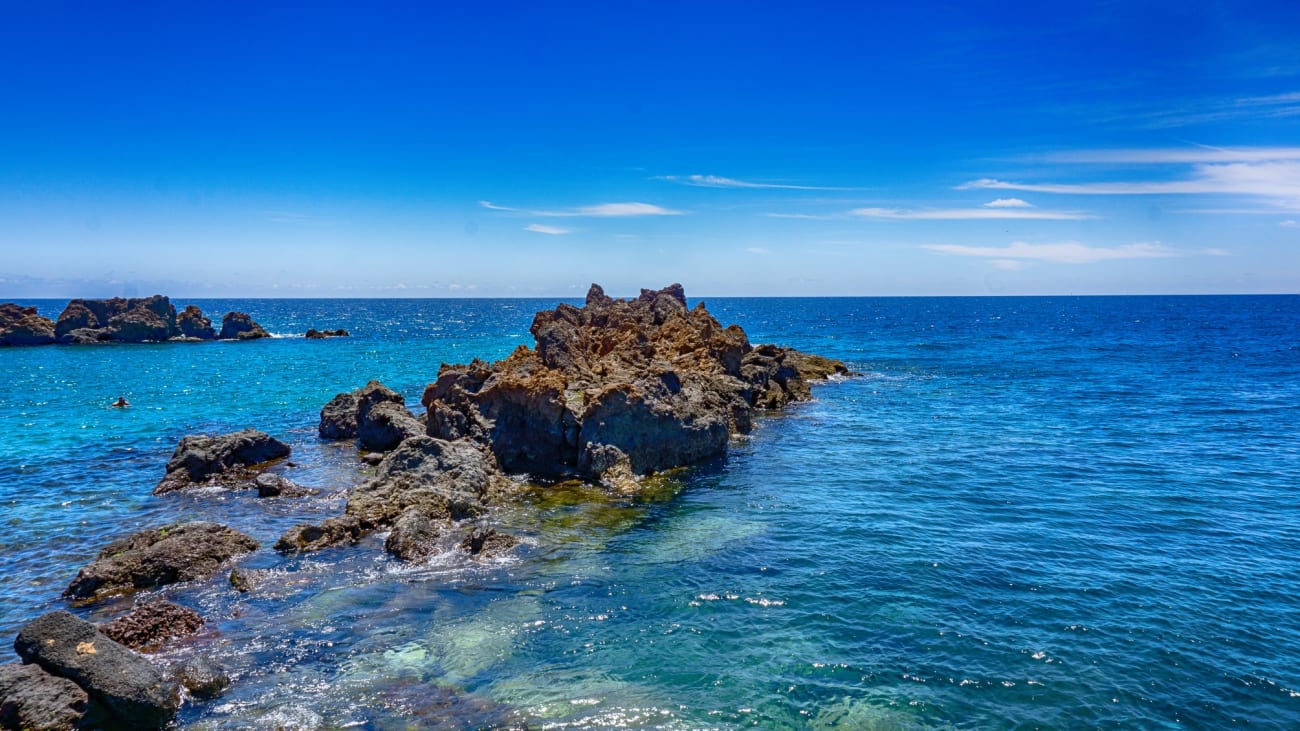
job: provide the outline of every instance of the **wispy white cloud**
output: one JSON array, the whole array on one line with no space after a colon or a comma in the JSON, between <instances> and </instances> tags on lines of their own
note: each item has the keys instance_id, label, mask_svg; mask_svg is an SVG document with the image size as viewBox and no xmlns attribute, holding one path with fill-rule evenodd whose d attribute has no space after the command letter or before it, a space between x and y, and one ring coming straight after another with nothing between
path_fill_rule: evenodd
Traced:
<instances>
[{"instance_id":1,"label":"wispy white cloud","mask_svg":"<svg viewBox=\"0 0 1300 731\"><path fill-rule=\"evenodd\" d=\"M530 224L523 229L527 231L550 235L563 235L573 233L573 229L539 224Z\"/></svg>"},{"instance_id":2,"label":"wispy white cloud","mask_svg":"<svg viewBox=\"0 0 1300 731\"><path fill-rule=\"evenodd\" d=\"M999 198L982 205L987 208L1031 208L1035 206L1019 198Z\"/></svg>"},{"instance_id":3,"label":"wispy white cloud","mask_svg":"<svg viewBox=\"0 0 1300 731\"><path fill-rule=\"evenodd\" d=\"M1007 246L997 247L988 247L946 244L923 245L922 248L950 255L987 258L992 259L999 268L1009 268L1005 262L1019 262L1036 261L1067 264L1085 264L1111 260L1169 258L1183 254L1158 242L1144 242L1115 247L1095 247L1072 241L1047 244L1034 244L1022 242L1014 242Z\"/></svg>"},{"instance_id":4,"label":"wispy white cloud","mask_svg":"<svg viewBox=\"0 0 1300 731\"><path fill-rule=\"evenodd\" d=\"M1297 228L1300 224L1295 220L1290 219L1279 222L1279 226L1286 228Z\"/></svg>"},{"instance_id":5,"label":"wispy white cloud","mask_svg":"<svg viewBox=\"0 0 1300 731\"><path fill-rule=\"evenodd\" d=\"M604 203L567 209L545 210L533 210L502 206L485 200L478 202L480 206L490 210L524 214L541 217L626 217L649 216L668 216L683 215L682 211L673 210L652 204L640 202L622 202Z\"/></svg>"},{"instance_id":6,"label":"wispy white cloud","mask_svg":"<svg viewBox=\"0 0 1300 731\"><path fill-rule=\"evenodd\" d=\"M1255 147L1233 148L1199 145L1185 148L1139 148L1083 150L1056 152L1029 158L1058 163L1141 164L1205 164L1210 163L1295 161L1300 159L1300 147Z\"/></svg>"},{"instance_id":7,"label":"wispy white cloud","mask_svg":"<svg viewBox=\"0 0 1300 731\"><path fill-rule=\"evenodd\" d=\"M808 190L815 191L836 191L859 190L855 188L818 186L781 183L771 183L748 181L712 175L702 175L696 174L685 176L668 175L664 176L659 176L655 179L665 180L695 187L762 189Z\"/></svg>"},{"instance_id":8,"label":"wispy white cloud","mask_svg":"<svg viewBox=\"0 0 1300 731\"><path fill-rule=\"evenodd\" d=\"M1173 180L1117 181L1077 183L1023 183L986 178L959 185L958 189L1010 190L1054 194L1109 195L1227 194L1253 196L1272 200L1281 205L1300 206L1300 161L1277 161L1279 162L1210 164L1196 165L1191 176Z\"/></svg>"},{"instance_id":9,"label":"wispy white cloud","mask_svg":"<svg viewBox=\"0 0 1300 731\"><path fill-rule=\"evenodd\" d=\"M902 220L978 220L1001 219L1042 220L1085 220L1093 217L1088 215L1073 212L1035 210L1027 210L1020 208L997 207L993 208L912 210L885 208L860 208L850 211L851 215L868 218Z\"/></svg>"}]
</instances>

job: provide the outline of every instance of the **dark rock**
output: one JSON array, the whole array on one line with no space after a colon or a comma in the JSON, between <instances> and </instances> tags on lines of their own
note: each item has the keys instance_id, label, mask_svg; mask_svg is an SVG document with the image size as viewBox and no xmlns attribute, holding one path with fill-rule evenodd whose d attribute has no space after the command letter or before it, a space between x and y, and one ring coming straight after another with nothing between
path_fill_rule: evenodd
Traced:
<instances>
[{"instance_id":1,"label":"dark rock","mask_svg":"<svg viewBox=\"0 0 1300 731\"><path fill-rule=\"evenodd\" d=\"M316 492L300 485L278 474L264 473L257 476L251 483L257 490L259 497L265 498L274 497L301 497L311 495Z\"/></svg>"},{"instance_id":2,"label":"dark rock","mask_svg":"<svg viewBox=\"0 0 1300 731\"><path fill-rule=\"evenodd\" d=\"M386 551L402 561L415 562L424 560L437 551L437 542L440 532L437 524L417 508L410 508L403 512L395 522L390 533L385 542Z\"/></svg>"},{"instance_id":3,"label":"dark rock","mask_svg":"<svg viewBox=\"0 0 1300 731\"><path fill-rule=\"evenodd\" d=\"M154 490L155 495L199 485L229 485L253 479L259 466L290 455L290 447L259 430L247 429L241 431L217 436L195 435L183 437L166 467L167 473Z\"/></svg>"},{"instance_id":4,"label":"dark rock","mask_svg":"<svg viewBox=\"0 0 1300 731\"><path fill-rule=\"evenodd\" d=\"M385 454L378 452L369 452L359 455L359 460L363 463L370 466L376 466L380 464L385 457Z\"/></svg>"},{"instance_id":5,"label":"dark rock","mask_svg":"<svg viewBox=\"0 0 1300 731\"><path fill-rule=\"evenodd\" d=\"M96 561L81 569L64 593L66 597L78 599L96 599L133 590L210 577L226 561L235 556L255 550L259 546L254 539L236 530L211 522L192 522L141 531L111 543L101 551Z\"/></svg>"},{"instance_id":6,"label":"dark rock","mask_svg":"<svg viewBox=\"0 0 1300 731\"><path fill-rule=\"evenodd\" d=\"M407 438L424 435L425 428L402 404L393 402L381 402L368 409L363 417L359 415L357 427L357 437L362 448L375 451L386 451L394 449Z\"/></svg>"},{"instance_id":7,"label":"dark rock","mask_svg":"<svg viewBox=\"0 0 1300 731\"><path fill-rule=\"evenodd\" d=\"M325 330L318 330L311 328L306 331L305 336L308 339L323 339L333 337L346 337L351 334L345 329Z\"/></svg>"},{"instance_id":8,"label":"dark rock","mask_svg":"<svg viewBox=\"0 0 1300 731\"><path fill-rule=\"evenodd\" d=\"M224 667L207 657L195 655L171 667L170 674L192 697L199 700L209 700L219 697L231 684L230 676Z\"/></svg>"},{"instance_id":9,"label":"dark rock","mask_svg":"<svg viewBox=\"0 0 1300 731\"><path fill-rule=\"evenodd\" d=\"M109 328L79 328L63 334L58 339L58 344L99 344L112 342L114 332Z\"/></svg>"},{"instance_id":10,"label":"dark rock","mask_svg":"<svg viewBox=\"0 0 1300 731\"><path fill-rule=\"evenodd\" d=\"M318 432L323 439L350 439L356 437L357 427L357 392L346 392L338 394L321 409Z\"/></svg>"},{"instance_id":11,"label":"dark rock","mask_svg":"<svg viewBox=\"0 0 1300 731\"><path fill-rule=\"evenodd\" d=\"M175 308L165 296L156 295L146 298L94 300L82 299L71 300L60 316L55 327L55 334L60 343L100 342L106 340L125 342L161 342L181 334L178 328ZM76 331L100 331L100 336L92 338L89 333Z\"/></svg>"},{"instance_id":12,"label":"dark rock","mask_svg":"<svg viewBox=\"0 0 1300 731\"><path fill-rule=\"evenodd\" d=\"M218 339L227 340L247 340L271 337L268 333L246 313L238 312L229 312L224 317Z\"/></svg>"},{"instance_id":13,"label":"dark rock","mask_svg":"<svg viewBox=\"0 0 1300 731\"><path fill-rule=\"evenodd\" d=\"M509 490L514 485L498 472L490 455L478 444L465 440L449 442L424 436L407 439L378 466L375 477L354 489L348 499L346 513L359 519L364 526L372 529L390 525L409 508L415 508L432 520L459 520L480 514L491 497Z\"/></svg>"},{"instance_id":14,"label":"dark rock","mask_svg":"<svg viewBox=\"0 0 1300 731\"><path fill-rule=\"evenodd\" d=\"M19 730L71 731L78 728L87 711L88 695L75 682L49 674L36 664L7 663L0 666L0 728Z\"/></svg>"},{"instance_id":15,"label":"dark rock","mask_svg":"<svg viewBox=\"0 0 1300 731\"><path fill-rule=\"evenodd\" d=\"M160 599L137 604L129 613L100 626L100 631L113 640L129 648L138 650L149 647L155 647L168 640L196 633L204 623L202 617L194 610Z\"/></svg>"},{"instance_id":16,"label":"dark rock","mask_svg":"<svg viewBox=\"0 0 1300 731\"><path fill-rule=\"evenodd\" d=\"M53 344L56 340L54 324L50 319L40 316L35 307L21 307L12 303L0 304L0 346L21 346Z\"/></svg>"},{"instance_id":17,"label":"dark rock","mask_svg":"<svg viewBox=\"0 0 1300 731\"><path fill-rule=\"evenodd\" d=\"M247 593L252 590L252 582L249 576L244 572L237 568L231 570L229 577L229 585L240 593Z\"/></svg>"},{"instance_id":18,"label":"dark rock","mask_svg":"<svg viewBox=\"0 0 1300 731\"><path fill-rule=\"evenodd\" d=\"M490 449L504 470L554 478L578 475L624 486L638 476L699 461L726 452L730 434L749 431L753 409L809 397L808 381L846 370L841 363L778 348L755 357L744 331L736 326L722 327L701 304L689 310L680 284L656 291L644 290L633 300L615 300L593 284L582 309L565 304L536 314L531 330L537 341L536 351L522 346L504 360L489 364L478 360L465 365L443 365L436 382L426 389L422 401L427 409L426 433L447 440L472 439Z\"/></svg>"},{"instance_id":19,"label":"dark rock","mask_svg":"<svg viewBox=\"0 0 1300 731\"><path fill-rule=\"evenodd\" d=\"M216 333L209 318L205 317L197 306L189 305L177 315L177 325L180 336L188 339L205 340L211 340L216 339Z\"/></svg>"},{"instance_id":20,"label":"dark rock","mask_svg":"<svg viewBox=\"0 0 1300 731\"><path fill-rule=\"evenodd\" d=\"M275 550L285 553L299 553L310 552L341 545L356 543L367 532L358 519L352 516L345 515L326 519L321 525L303 524L293 527L280 538L275 545Z\"/></svg>"},{"instance_id":21,"label":"dark rock","mask_svg":"<svg viewBox=\"0 0 1300 731\"><path fill-rule=\"evenodd\" d=\"M496 558L504 555L518 545L518 539L512 535L500 533L491 528L475 527L461 543L461 547L472 555L483 559Z\"/></svg>"},{"instance_id":22,"label":"dark rock","mask_svg":"<svg viewBox=\"0 0 1300 731\"><path fill-rule=\"evenodd\" d=\"M176 685L168 680L145 658L108 638L89 623L67 612L55 611L26 624L20 631L14 645L18 654L25 662L37 664L51 674L71 680L106 707L118 721L135 728L161 728L172 718L179 706L179 696Z\"/></svg>"}]
</instances>

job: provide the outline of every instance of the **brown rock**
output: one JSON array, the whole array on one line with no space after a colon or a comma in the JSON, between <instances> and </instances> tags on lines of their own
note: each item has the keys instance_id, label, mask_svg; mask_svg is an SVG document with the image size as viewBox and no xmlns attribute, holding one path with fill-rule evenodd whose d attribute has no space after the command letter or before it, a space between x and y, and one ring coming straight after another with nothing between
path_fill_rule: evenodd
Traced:
<instances>
[{"instance_id":1,"label":"brown rock","mask_svg":"<svg viewBox=\"0 0 1300 731\"><path fill-rule=\"evenodd\" d=\"M0 304L0 346L18 346L52 344L56 341L54 323L50 319L40 316L35 307L21 307L12 303Z\"/></svg>"},{"instance_id":2,"label":"brown rock","mask_svg":"<svg viewBox=\"0 0 1300 731\"><path fill-rule=\"evenodd\" d=\"M285 553L299 553L310 552L336 546L355 543L368 532L363 527L361 521L354 517L345 515L326 519L321 525L301 524L290 529L275 543L275 550Z\"/></svg>"},{"instance_id":3,"label":"brown rock","mask_svg":"<svg viewBox=\"0 0 1300 731\"><path fill-rule=\"evenodd\" d=\"M203 626L203 618L191 609L160 599L137 604L129 613L99 626L100 631L113 640L129 648L138 650L157 646L168 640L193 634Z\"/></svg>"},{"instance_id":4,"label":"brown rock","mask_svg":"<svg viewBox=\"0 0 1300 731\"><path fill-rule=\"evenodd\" d=\"M141 531L111 543L101 551L96 561L80 570L63 595L75 599L97 599L116 594L211 576L224 562L237 555L256 550L259 544L249 536L222 525L208 522L192 522Z\"/></svg>"},{"instance_id":5,"label":"brown rock","mask_svg":"<svg viewBox=\"0 0 1300 731\"><path fill-rule=\"evenodd\" d=\"M218 339L227 340L250 340L270 337L269 333L251 318L247 313L237 312L229 312L224 316Z\"/></svg>"}]
</instances>

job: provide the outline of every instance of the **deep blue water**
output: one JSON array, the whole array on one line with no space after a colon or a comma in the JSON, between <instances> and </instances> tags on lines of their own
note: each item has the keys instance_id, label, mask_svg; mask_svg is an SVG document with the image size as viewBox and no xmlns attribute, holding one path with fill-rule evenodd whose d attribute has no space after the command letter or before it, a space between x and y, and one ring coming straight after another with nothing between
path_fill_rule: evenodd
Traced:
<instances>
[{"instance_id":1,"label":"deep blue water","mask_svg":"<svg viewBox=\"0 0 1300 731\"><path fill-rule=\"evenodd\" d=\"M268 549L285 527L341 511L346 488L365 478L351 448L315 438L317 411L333 395L379 377L414 403L441 363L502 357L528 336L532 313L553 300L196 300L208 315L243 309L276 334L346 326L348 339L0 349L0 503L3 507L0 633L10 638L22 623L54 607L65 584L112 536L178 519L217 519L253 533L266 547L243 562L273 577L261 591L238 596L221 577L161 592L210 618L205 635L170 654L205 651L233 669L237 684L222 700L184 708L181 723L196 728L473 728L515 718L543 728L983 729L988 728L1298 728L1300 709L1300 296L1212 297L717 299L707 303L719 320L744 326L753 342L777 342L844 359L864 376L820 387L815 401L763 420L726 457L661 482L636 499L574 489L539 491L532 501L495 517L528 541L513 559L483 565L451 553L414 568L389 561L377 535L357 547L286 559ZM315 499L263 501L243 492L152 497L151 490L181 435L260 427L293 444L293 479L323 491ZM56 317L64 301L37 301L44 315ZM135 404L125 411L107 407L119 394Z\"/></svg>"}]
</instances>

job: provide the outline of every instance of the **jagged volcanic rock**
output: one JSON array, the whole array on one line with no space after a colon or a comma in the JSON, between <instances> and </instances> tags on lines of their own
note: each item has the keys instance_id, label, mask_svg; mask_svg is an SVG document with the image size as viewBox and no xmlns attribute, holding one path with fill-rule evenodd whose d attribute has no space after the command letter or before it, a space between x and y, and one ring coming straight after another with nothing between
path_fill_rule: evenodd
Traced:
<instances>
[{"instance_id":1,"label":"jagged volcanic rock","mask_svg":"<svg viewBox=\"0 0 1300 731\"><path fill-rule=\"evenodd\" d=\"M35 664L8 663L0 666L0 729L40 729L44 731L71 731L79 727L87 711L88 695L74 682L50 674Z\"/></svg>"},{"instance_id":2,"label":"jagged volcanic rock","mask_svg":"<svg viewBox=\"0 0 1300 731\"><path fill-rule=\"evenodd\" d=\"M21 629L14 643L15 649L24 661L36 664L49 673L73 681L95 700L103 704L119 723L131 728L154 729L163 727L175 713L180 703L177 687L146 659L105 636L92 624L63 611L55 611L33 620Z\"/></svg>"},{"instance_id":3,"label":"jagged volcanic rock","mask_svg":"<svg viewBox=\"0 0 1300 731\"><path fill-rule=\"evenodd\" d=\"M101 551L96 561L81 569L64 593L66 597L77 599L97 598L139 589L204 578L212 575L227 559L258 549L257 541L243 533L219 524L207 522L192 522L144 530L114 541Z\"/></svg>"},{"instance_id":4,"label":"jagged volcanic rock","mask_svg":"<svg viewBox=\"0 0 1300 731\"><path fill-rule=\"evenodd\" d=\"M701 304L689 310L680 284L657 291L643 290L638 298L623 301L608 297L598 285L592 285L582 309L566 304L536 314L531 330L537 345L535 350L522 346L501 362L442 366L437 381L426 389L422 401L428 410L427 434L446 440L470 438L490 449L505 470L544 476L577 475L617 482L725 453L731 433L749 431L753 409L772 408L809 397L808 381L847 371L843 363L775 346L752 347L739 326L722 327Z\"/></svg>"},{"instance_id":5,"label":"jagged volcanic rock","mask_svg":"<svg viewBox=\"0 0 1300 731\"><path fill-rule=\"evenodd\" d=\"M69 302L56 323L55 334L60 343L76 343L101 341L136 342L162 342L178 334L176 312L168 297L160 295L144 298L115 298L103 300L74 299ZM97 334L82 333L78 335L74 331L90 331Z\"/></svg>"},{"instance_id":6,"label":"jagged volcanic rock","mask_svg":"<svg viewBox=\"0 0 1300 731\"><path fill-rule=\"evenodd\" d=\"M190 435L182 438L166 467L166 473L154 490L154 494L162 494L199 485L217 485L243 487L258 487L251 482L256 478L258 466L286 457L290 454L290 446L258 430L247 429L218 436Z\"/></svg>"},{"instance_id":7,"label":"jagged volcanic rock","mask_svg":"<svg viewBox=\"0 0 1300 731\"><path fill-rule=\"evenodd\" d=\"M99 630L111 639L129 648L137 650L157 645L167 640L194 634L203 626L203 618L193 610L162 599L155 599L136 605L130 612L100 626Z\"/></svg>"},{"instance_id":8,"label":"jagged volcanic rock","mask_svg":"<svg viewBox=\"0 0 1300 731\"><path fill-rule=\"evenodd\" d=\"M246 313L238 312L229 312L224 316L218 339L227 340L250 340L270 337L269 333Z\"/></svg>"},{"instance_id":9,"label":"jagged volcanic rock","mask_svg":"<svg viewBox=\"0 0 1300 731\"><path fill-rule=\"evenodd\" d=\"M40 316L35 307L21 307L12 303L0 304L0 345L9 346L39 345L52 344L56 341L54 323L50 319Z\"/></svg>"},{"instance_id":10,"label":"jagged volcanic rock","mask_svg":"<svg viewBox=\"0 0 1300 731\"><path fill-rule=\"evenodd\" d=\"M189 305L177 315L178 336L186 339L207 340L216 339L216 333L209 318L205 317L200 309L194 305Z\"/></svg>"}]
</instances>

